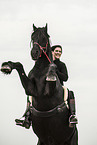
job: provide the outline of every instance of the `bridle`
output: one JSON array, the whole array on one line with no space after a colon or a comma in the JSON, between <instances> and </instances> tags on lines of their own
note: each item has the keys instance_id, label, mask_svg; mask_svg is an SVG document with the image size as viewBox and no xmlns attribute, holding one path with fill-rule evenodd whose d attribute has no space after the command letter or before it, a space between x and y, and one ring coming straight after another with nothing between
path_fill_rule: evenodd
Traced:
<instances>
[{"instance_id":1,"label":"bridle","mask_svg":"<svg viewBox=\"0 0 97 145\"><path fill-rule=\"evenodd\" d=\"M42 47L39 43L35 42L33 43L37 45L38 45L41 51L39 58L40 56L41 58L42 51L44 53L50 63L51 63L51 61L48 56L44 50L47 50L48 42L48 40L45 47Z\"/></svg>"},{"instance_id":2,"label":"bridle","mask_svg":"<svg viewBox=\"0 0 97 145\"><path fill-rule=\"evenodd\" d=\"M46 47L42 47L42 46L38 44L40 43L34 42L34 44L37 44L40 48L41 50L46 49L47 51L48 42L47 40Z\"/></svg>"},{"instance_id":3,"label":"bridle","mask_svg":"<svg viewBox=\"0 0 97 145\"><path fill-rule=\"evenodd\" d=\"M48 44L48 39L45 47L43 47L37 42L32 43L35 44L39 46L40 50L40 56L38 57L41 57L42 51L48 60L50 64L51 62L51 61L48 56L44 50L47 50ZM41 32L43 36L47 39L45 35L43 35L45 34ZM31 46L30 45L30 47L31 47Z\"/></svg>"}]
</instances>

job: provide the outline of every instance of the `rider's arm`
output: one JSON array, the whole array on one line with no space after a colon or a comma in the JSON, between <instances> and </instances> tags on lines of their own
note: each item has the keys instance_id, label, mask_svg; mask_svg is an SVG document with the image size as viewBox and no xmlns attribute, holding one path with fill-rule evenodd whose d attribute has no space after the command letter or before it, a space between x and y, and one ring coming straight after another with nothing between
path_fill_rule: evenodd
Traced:
<instances>
[{"instance_id":1,"label":"rider's arm","mask_svg":"<svg viewBox=\"0 0 97 145\"><path fill-rule=\"evenodd\" d=\"M57 69L57 74L60 80L65 81L69 80L68 79L68 74L66 66L63 62L62 64L61 62L60 69L61 70Z\"/></svg>"}]
</instances>

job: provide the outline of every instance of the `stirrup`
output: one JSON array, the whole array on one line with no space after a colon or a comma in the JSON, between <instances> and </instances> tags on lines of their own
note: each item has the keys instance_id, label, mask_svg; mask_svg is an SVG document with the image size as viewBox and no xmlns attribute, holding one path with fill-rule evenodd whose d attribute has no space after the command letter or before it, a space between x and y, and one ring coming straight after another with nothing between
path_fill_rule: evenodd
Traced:
<instances>
[{"instance_id":1,"label":"stirrup","mask_svg":"<svg viewBox=\"0 0 97 145\"><path fill-rule=\"evenodd\" d=\"M69 123L72 124L78 124L78 119L77 121L76 115L71 115L69 118ZM73 119L74 119L74 120L73 121Z\"/></svg>"},{"instance_id":2,"label":"stirrup","mask_svg":"<svg viewBox=\"0 0 97 145\"><path fill-rule=\"evenodd\" d=\"M31 125L31 122L29 120L28 122L24 120L16 119L15 118L16 125L17 125L27 128L25 129L29 129Z\"/></svg>"},{"instance_id":3,"label":"stirrup","mask_svg":"<svg viewBox=\"0 0 97 145\"><path fill-rule=\"evenodd\" d=\"M26 129L29 129L31 125L31 124L30 120L29 122L24 122L23 124Z\"/></svg>"}]
</instances>

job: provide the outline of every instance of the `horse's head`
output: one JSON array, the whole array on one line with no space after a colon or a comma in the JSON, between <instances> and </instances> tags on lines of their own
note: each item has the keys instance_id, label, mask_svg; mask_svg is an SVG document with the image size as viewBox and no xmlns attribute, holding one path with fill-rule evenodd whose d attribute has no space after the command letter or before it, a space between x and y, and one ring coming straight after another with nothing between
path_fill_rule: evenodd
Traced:
<instances>
[{"instance_id":1,"label":"horse's head","mask_svg":"<svg viewBox=\"0 0 97 145\"><path fill-rule=\"evenodd\" d=\"M43 52L44 53L46 54L48 50L49 45L50 47L49 42L49 35L47 33L47 23L45 27L39 28L41 27L37 28L35 27L33 23L33 29L34 31L31 35L31 42L33 46L31 51L31 55L33 60L38 60L39 56L40 58Z\"/></svg>"}]
</instances>

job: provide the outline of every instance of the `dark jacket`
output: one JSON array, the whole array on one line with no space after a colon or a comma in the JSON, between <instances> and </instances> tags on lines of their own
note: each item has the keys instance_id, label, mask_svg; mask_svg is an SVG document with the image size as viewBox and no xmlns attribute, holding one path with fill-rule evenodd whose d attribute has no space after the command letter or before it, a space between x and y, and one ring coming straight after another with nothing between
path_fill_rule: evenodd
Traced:
<instances>
[{"instance_id":1,"label":"dark jacket","mask_svg":"<svg viewBox=\"0 0 97 145\"><path fill-rule=\"evenodd\" d=\"M63 85L63 81L65 81L65 83L68 79L68 73L67 68L65 64L66 63L61 62L58 58L57 60L54 60L55 65L56 63L57 69L57 74L61 84Z\"/></svg>"}]
</instances>

